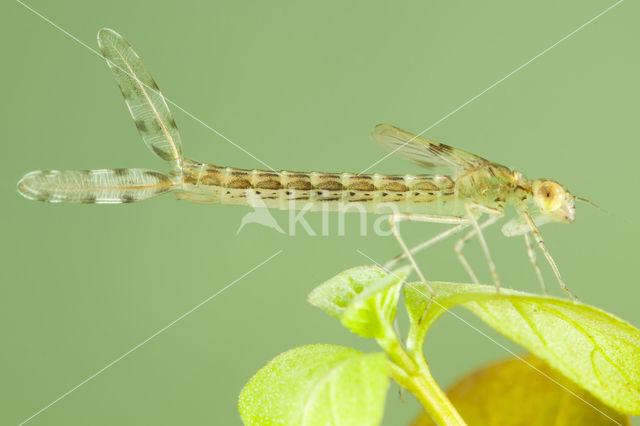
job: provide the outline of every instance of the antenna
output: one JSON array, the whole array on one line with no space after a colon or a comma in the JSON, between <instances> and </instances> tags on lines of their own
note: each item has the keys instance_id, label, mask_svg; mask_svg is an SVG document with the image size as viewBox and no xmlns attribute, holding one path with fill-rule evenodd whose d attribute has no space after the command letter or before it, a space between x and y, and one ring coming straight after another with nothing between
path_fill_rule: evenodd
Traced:
<instances>
[{"instance_id":1,"label":"antenna","mask_svg":"<svg viewBox=\"0 0 640 426\"><path fill-rule=\"evenodd\" d=\"M612 213L607 210L603 208L597 204L585 198L576 196L575 199L576 200L585 203L594 207L598 209L607 214L612 215Z\"/></svg>"},{"instance_id":2,"label":"antenna","mask_svg":"<svg viewBox=\"0 0 640 426\"><path fill-rule=\"evenodd\" d=\"M576 196L575 199L576 200L592 206L611 216L615 217L629 224L633 223L632 222L625 218L611 212L607 210L595 203L585 198Z\"/></svg>"}]
</instances>

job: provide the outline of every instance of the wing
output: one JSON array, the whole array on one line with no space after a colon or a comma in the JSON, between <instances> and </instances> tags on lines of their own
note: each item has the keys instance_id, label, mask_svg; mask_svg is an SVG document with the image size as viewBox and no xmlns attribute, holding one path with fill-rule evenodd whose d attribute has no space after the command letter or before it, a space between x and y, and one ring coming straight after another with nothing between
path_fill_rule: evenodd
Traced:
<instances>
[{"instance_id":1,"label":"wing","mask_svg":"<svg viewBox=\"0 0 640 426\"><path fill-rule=\"evenodd\" d=\"M485 159L470 153L410 133L388 124L379 124L373 129L372 137L392 152L400 155L427 168L434 173L441 173L447 175L458 176L466 171L488 163Z\"/></svg>"},{"instance_id":2,"label":"wing","mask_svg":"<svg viewBox=\"0 0 640 426\"><path fill-rule=\"evenodd\" d=\"M160 172L144 169L100 169L102 170L48 171L35 171L27 174L19 182L17 186L18 192L28 199L53 203L114 204L132 202L150 198L172 190L175 186L170 177Z\"/></svg>"},{"instance_id":3,"label":"wing","mask_svg":"<svg viewBox=\"0 0 640 426\"><path fill-rule=\"evenodd\" d=\"M181 164L183 151L179 132L172 113L169 109L166 101L146 66L128 42L118 33L110 29L101 29L98 33L98 43L120 89L137 128L144 142L157 156L179 168Z\"/></svg>"}]
</instances>

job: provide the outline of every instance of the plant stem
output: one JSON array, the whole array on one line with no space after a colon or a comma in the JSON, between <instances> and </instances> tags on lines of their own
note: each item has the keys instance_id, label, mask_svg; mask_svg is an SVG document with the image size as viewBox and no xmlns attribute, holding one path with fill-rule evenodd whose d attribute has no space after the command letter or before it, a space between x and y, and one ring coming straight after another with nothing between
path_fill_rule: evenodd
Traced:
<instances>
[{"instance_id":1,"label":"plant stem","mask_svg":"<svg viewBox=\"0 0 640 426\"><path fill-rule=\"evenodd\" d=\"M414 385L410 390L416 397L423 406L432 419L440 425L453 426L464 426L466 424L455 408L434 379L431 374L426 362L420 355L421 361L417 359L419 366L419 373L411 378Z\"/></svg>"},{"instance_id":2,"label":"plant stem","mask_svg":"<svg viewBox=\"0 0 640 426\"><path fill-rule=\"evenodd\" d=\"M393 379L409 391L414 394L429 415L441 426L466 426L465 422L432 377L429 368L420 351L410 357L399 342L395 333L385 338L377 340L391 360L393 365L391 370Z\"/></svg>"}]
</instances>

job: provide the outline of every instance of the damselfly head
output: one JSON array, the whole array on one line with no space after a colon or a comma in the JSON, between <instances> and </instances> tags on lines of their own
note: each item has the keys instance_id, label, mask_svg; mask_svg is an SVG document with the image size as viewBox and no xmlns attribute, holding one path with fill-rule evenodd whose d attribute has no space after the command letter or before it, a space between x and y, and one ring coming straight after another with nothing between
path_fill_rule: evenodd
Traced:
<instances>
[{"instance_id":1,"label":"damselfly head","mask_svg":"<svg viewBox=\"0 0 640 426\"><path fill-rule=\"evenodd\" d=\"M569 223L575 221L575 204L574 206L575 197L562 185L554 181L543 179L538 179L533 182L531 188L533 200L538 207L541 214L547 216L551 221L565 223Z\"/></svg>"}]
</instances>

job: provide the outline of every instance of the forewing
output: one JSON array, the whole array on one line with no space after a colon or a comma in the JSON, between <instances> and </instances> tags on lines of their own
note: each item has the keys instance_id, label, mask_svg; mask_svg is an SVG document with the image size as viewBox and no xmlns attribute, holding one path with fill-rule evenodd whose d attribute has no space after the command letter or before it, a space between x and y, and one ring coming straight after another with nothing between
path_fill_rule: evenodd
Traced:
<instances>
[{"instance_id":1,"label":"forewing","mask_svg":"<svg viewBox=\"0 0 640 426\"><path fill-rule=\"evenodd\" d=\"M473 154L410 133L388 124L379 124L374 129L372 137L392 152L402 156L428 169L433 173L441 173L447 175L458 176L466 171L480 166L487 163L487 160Z\"/></svg>"},{"instance_id":2,"label":"forewing","mask_svg":"<svg viewBox=\"0 0 640 426\"><path fill-rule=\"evenodd\" d=\"M25 197L33 200L54 203L115 204L144 200L171 191L174 185L170 177L160 172L144 169L101 169L99 170L82 170L62 171L58 170L44 171L34 171L24 176L17 185L18 192Z\"/></svg>"},{"instance_id":3,"label":"forewing","mask_svg":"<svg viewBox=\"0 0 640 426\"><path fill-rule=\"evenodd\" d=\"M101 29L98 34L98 43L120 89L137 128L145 144L160 158L171 163L176 167L181 167L182 147L179 131L165 99L147 68L129 43L118 33L110 29Z\"/></svg>"}]
</instances>

